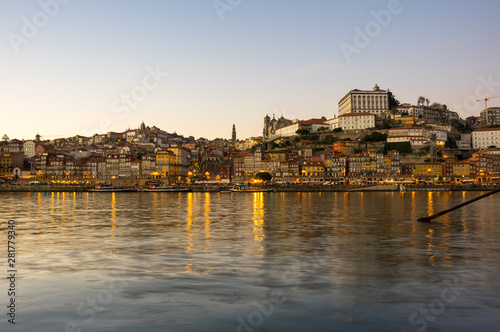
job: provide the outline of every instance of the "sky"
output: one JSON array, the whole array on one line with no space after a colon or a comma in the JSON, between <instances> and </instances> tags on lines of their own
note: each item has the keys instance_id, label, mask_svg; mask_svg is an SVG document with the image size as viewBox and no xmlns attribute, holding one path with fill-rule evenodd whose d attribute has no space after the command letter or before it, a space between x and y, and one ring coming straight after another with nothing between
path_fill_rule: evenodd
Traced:
<instances>
[{"instance_id":1,"label":"sky","mask_svg":"<svg viewBox=\"0 0 500 332\"><path fill-rule=\"evenodd\" d=\"M142 123L187 136L230 139L233 122L236 126L238 139L261 135L266 114L292 119L331 118L338 115L338 101L352 89L371 90L375 84L391 91L400 102L415 104L420 94L433 102L443 103L462 117L478 116L485 104L476 100L500 95L500 19L500 2L496 0L465 1L405 0L367 1L305 0L39 0L0 0L0 135L7 134L10 138L33 139L37 133L47 139L134 129ZM500 97L489 101L487 106L500 106Z\"/></svg>"}]
</instances>

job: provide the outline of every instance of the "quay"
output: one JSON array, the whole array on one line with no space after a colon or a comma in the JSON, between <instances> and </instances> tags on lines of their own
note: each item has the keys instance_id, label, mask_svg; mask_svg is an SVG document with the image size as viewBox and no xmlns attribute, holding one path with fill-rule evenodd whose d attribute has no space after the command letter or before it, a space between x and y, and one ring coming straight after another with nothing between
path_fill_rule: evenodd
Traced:
<instances>
[{"instance_id":1,"label":"quay","mask_svg":"<svg viewBox=\"0 0 500 332\"><path fill-rule=\"evenodd\" d=\"M476 185L459 185L455 184L439 185L393 185L377 185L373 186L351 185L276 185L272 186L274 192L417 192L421 191L426 192L470 191L488 191L500 188L500 184ZM94 186L58 186L54 185L34 186L10 185L0 186L0 192L89 192ZM187 186L193 192L220 192L229 190L229 186L204 186L194 185L192 186ZM182 188L187 188L184 185Z\"/></svg>"}]
</instances>

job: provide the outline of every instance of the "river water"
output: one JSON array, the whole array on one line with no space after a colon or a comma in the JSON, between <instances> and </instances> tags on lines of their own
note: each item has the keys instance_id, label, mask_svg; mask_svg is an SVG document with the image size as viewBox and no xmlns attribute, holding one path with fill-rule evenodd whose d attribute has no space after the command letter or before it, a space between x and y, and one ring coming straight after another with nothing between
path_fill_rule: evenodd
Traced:
<instances>
[{"instance_id":1,"label":"river water","mask_svg":"<svg viewBox=\"0 0 500 332\"><path fill-rule=\"evenodd\" d=\"M0 331L340 331L498 331L500 326L500 222L500 195L492 195L437 219L431 224L416 223L417 219L443 210L482 194L478 192L352 193L0 193L0 245L6 253L8 220L15 220L16 240L16 325L8 323L8 270L6 254L0 260L0 275L4 281L0 283Z\"/></svg>"}]
</instances>

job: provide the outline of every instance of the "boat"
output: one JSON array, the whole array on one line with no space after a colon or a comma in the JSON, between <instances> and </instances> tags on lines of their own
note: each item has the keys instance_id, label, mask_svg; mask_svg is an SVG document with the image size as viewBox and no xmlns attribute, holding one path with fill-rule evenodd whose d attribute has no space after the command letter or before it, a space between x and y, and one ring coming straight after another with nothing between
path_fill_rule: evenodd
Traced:
<instances>
[{"instance_id":1,"label":"boat","mask_svg":"<svg viewBox=\"0 0 500 332\"><path fill-rule=\"evenodd\" d=\"M265 187L261 187L242 185L237 185L230 189L231 192L272 192L273 190L273 188Z\"/></svg>"},{"instance_id":2,"label":"boat","mask_svg":"<svg viewBox=\"0 0 500 332\"><path fill-rule=\"evenodd\" d=\"M191 188L184 187L168 186L150 186L149 188L143 189L144 191L153 192L187 192L191 191Z\"/></svg>"},{"instance_id":3,"label":"boat","mask_svg":"<svg viewBox=\"0 0 500 332\"><path fill-rule=\"evenodd\" d=\"M139 191L137 188L133 187L121 187L103 186L95 186L94 188L88 189L88 191L97 192L135 192Z\"/></svg>"}]
</instances>

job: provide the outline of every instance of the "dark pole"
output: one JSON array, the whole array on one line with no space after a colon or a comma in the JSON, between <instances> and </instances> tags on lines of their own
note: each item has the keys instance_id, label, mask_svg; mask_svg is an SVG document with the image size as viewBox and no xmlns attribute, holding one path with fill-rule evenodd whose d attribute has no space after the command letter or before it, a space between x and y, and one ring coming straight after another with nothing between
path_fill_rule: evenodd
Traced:
<instances>
[{"instance_id":1,"label":"dark pole","mask_svg":"<svg viewBox=\"0 0 500 332\"><path fill-rule=\"evenodd\" d=\"M469 204L478 200L499 192L500 192L500 188L494 190L484 194L451 208L438 213L427 217L423 217L417 220L419 222L423 222L430 223L432 219L434 219L440 216L450 212L464 206Z\"/></svg>"}]
</instances>

